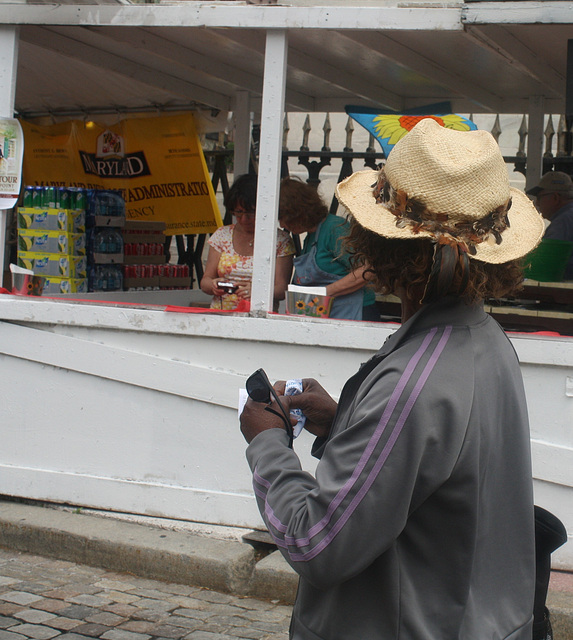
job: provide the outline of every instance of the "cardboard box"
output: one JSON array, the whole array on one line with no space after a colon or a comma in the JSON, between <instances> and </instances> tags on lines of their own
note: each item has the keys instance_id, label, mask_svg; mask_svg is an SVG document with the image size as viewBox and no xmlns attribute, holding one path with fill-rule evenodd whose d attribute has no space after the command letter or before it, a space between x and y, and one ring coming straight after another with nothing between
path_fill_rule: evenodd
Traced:
<instances>
[{"instance_id":1,"label":"cardboard box","mask_svg":"<svg viewBox=\"0 0 573 640\"><path fill-rule=\"evenodd\" d=\"M125 217L121 216L108 216L96 215L94 216L87 216L87 222L89 227L106 227L117 228L124 227L126 221Z\"/></svg>"},{"instance_id":2,"label":"cardboard box","mask_svg":"<svg viewBox=\"0 0 573 640\"><path fill-rule=\"evenodd\" d=\"M56 253L72 255L86 255L86 238L85 234L81 233L76 234L63 231L53 231L33 229L18 229L18 247L19 251L26 251L48 253Z\"/></svg>"},{"instance_id":3,"label":"cardboard box","mask_svg":"<svg viewBox=\"0 0 573 640\"><path fill-rule=\"evenodd\" d=\"M117 253L113 254L109 253L93 253L93 258L92 262L95 264L122 264L124 260L124 253Z\"/></svg>"},{"instance_id":4,"label":"cardboard box","mask_svg":"<svg viewBox=\"0 0 573 640\"><path fill-rule=\"evenodd\" d=\"M46 277L44 281L43 295L56 294L79 293L87 293L88 289L87 278L78 279L54 277Z\"/></svg>"},{"instance_id":5,"label":"cardboard box","mask_svg":"<svg viewBox=\"0 0 573 640\"><path fill-rule=\"evenodd\" d=\"M157 243L164 244L166 240L164 232L166 228L165 222L155 221L126 220L125 225L122 231L124 242L129 243Z\"/></svg>"},{"instance_id":6,"label":"cardboard box","mask_svg":"<svg viewBox=\"0 0 573 640\"><path fill-rule=\"evenodd\" d=\"M18 252L18 266L32 270L34 275L59 277L68 278L83 278L87 277L87 258L84 256L73 256L58 254L35 252Z\"/></svg>"},{"instance_id":7,"label":"cardboard box","mask_svg":"<svg viewBox=\"0 0 573 640\"><path fill-rule=\"evenodd\" d=\"M84 210L42 209L18 207L17 223L18 229L33 229L59 231L64 231L72 233L84 233L86 228L85 223L86 219Z\"/></svg>"},{"instance_id":8,"label":"cardboard box","mask_svg":"<svg viewBox=\"0 0 573 640\"><path fill-rule=\"evenodd\" d=\"M165 244L166 237L163 233L159 232L144 232L146 231L139 232L127 231L123 230L122 235L125 243L154 243Z\"/></svg>"},{"instance_id":9,"label":"cardboard box","mask_svg":"<svg viewBox=\"0 0 573 640\"><path fill-rule=\"evenodd\" d=\"M123 259L124 264L130 265L139 264L166 264L166 255L150 255L146 256L140 255L125 255Z\"/></svg>"},{"instance_id":10,"label":"cardboard box","mask_svg":"<svg viewBox=\"0 0 573 640\"><path fill-rule=\"evenodd\" d=\"M159 276L153 276L151 277L124 277L123 282L123 286L124 290L135 289L144 289L151 288L155 289L159 287Z\"/></svg>"},{"instance_id":11,"label":"cardboard box","mask_svg":"<svg viewBox=\"0 0 573 640\"><path fill-rule=\"evenodd\" d=\"M166 228L166 222L156 221L132 220L126 220L124 228L126 232L134 230L136 231L163 232Z\"/></svg>"}]
</instances>

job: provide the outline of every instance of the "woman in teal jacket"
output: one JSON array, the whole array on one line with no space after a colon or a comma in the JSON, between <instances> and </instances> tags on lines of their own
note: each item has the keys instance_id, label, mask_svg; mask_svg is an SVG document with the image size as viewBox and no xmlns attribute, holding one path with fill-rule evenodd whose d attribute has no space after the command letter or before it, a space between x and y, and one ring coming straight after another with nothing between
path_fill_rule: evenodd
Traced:
<instances>
[{"instance_id":1,"label":"woman in teal jacket","mask_svg":"<svg viewBox=\"0 0 573 640\"><path fill-rule=\"evenodd\" d=\"M376 308L374 291L367 284L365 267L353 268L350 262L350 256L343 250L343 241L349 231L349 223L345 218L329 214L326 206L315 188L297 179L285 178L281 183L279 210L279 224L286 230L296 235L307 233L301 254L294 259L294 270L293 284L305 286L326 286L326 295L334 297L329 317L343 319L376 321L380 319Z\"/></svg>"}]
</instances>

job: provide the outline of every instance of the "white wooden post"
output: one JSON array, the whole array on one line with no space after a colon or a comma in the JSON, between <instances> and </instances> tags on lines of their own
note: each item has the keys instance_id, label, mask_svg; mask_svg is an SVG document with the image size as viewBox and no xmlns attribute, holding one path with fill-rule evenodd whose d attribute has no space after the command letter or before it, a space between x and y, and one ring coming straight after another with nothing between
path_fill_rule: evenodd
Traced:
<instances>
[{"instance_id":1,"label":"white wooden post","mask_svg":"<svg viewBox=\"0 0 573 640\"><path fill-rule=\"evenodd\" d=\"M247 173L249 169L250 150L251 142L252 118L250 104L250 95L248 91L237 91L234 102L234 115L235 125L234 148L234 173L235 177Z\"/></svg>"},{"instance_id":2,"label":"white wooden post","mask_svg":"<svg viewBox=\"0 0 573 640\"><path fill-rule=\"evenodd\" d=\"M544 109L545 101L544 96L530 96L529 101L528 131L527 148L526 181L526 189L533 187L538 183L542 174L543 166L544 130L543 132L544 120Z\"/></svg>"},{"instance_id":3,"label":"white wooden post","mask_svg":"<svg viewBox=\"0 0 573 640\"><path fill-rule=\"evenodd\" d=\"M12 118L14 115L15 93L17 69L19 36L17 27L9 26L0 26L0 117ZM6 246L7 238L6 229L9 210L0 209L0 286L3 285L6 255Z\"/></svg>"},{"instance_id":4,"label":"white wooden post","mask_svg":"<svg viewBox=\"0 0 573 640\"><path fill-rule=\"evenodd\" d=\"M262 315L272 310L275 266L279 191L282 149L282 130L286 83L287 47L287 30L267 30L264 72L259 153L259 174L257 198L257 224L255 233L251 303L251 315Z\"/></svg>"}]
</instances>

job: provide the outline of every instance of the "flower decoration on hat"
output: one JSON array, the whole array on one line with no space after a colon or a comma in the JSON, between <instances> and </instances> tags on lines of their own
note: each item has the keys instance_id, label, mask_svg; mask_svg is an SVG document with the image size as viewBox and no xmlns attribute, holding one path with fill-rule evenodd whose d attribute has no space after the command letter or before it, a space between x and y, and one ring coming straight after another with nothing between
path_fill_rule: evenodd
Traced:
<instances>
[{"instance_id":1,"label":"flower decoration on hat","mask_svg":"<svg viewBox=\"0 0 573 640\"><path fill-rule=\"evenodd\" d=\"M394 188L387 180L384 169L380 169L377 182L372 185L374 198L377 204L381 204L396 217L395 225L399 229L409 228L412 234L417 235L423 232L430 235L439 244L459 245L462 250L472 255L476 254L475 245L486 241L499 244L503 241L502 234L510 225L507 213L511 206L511 197L506 203L501 205L487 215L477 220L464 222L460 221L456 222L451 219L458 216L451 216L446 213L430 211L424 203L415 198L409 197L405 191Z\"/></svg>"}]
</instances>

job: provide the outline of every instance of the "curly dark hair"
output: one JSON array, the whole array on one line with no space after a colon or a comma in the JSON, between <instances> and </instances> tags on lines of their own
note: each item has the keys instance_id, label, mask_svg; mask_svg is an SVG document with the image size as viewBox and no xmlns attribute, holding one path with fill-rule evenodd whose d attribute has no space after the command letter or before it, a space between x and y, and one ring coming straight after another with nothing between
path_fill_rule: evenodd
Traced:
<instances>
[{"instance_id":1,"label":"curly dark hair","mask_svg":"<svg viewBox=\"0 0 573 640\"><path fill-rule=\"evenodd\" d=\"M303 182L299 179L295 177L287 177L282 180L280 186L279 213L279 220L286 223L295 221L309 231L315 228L328 214L328 208L320 196L316 188L309 184Z\"/></svg>"},{"instance_id":2,"label":"curly dark hair","mask_svg":"<svg viewBox=\"0 0 573 640\"><path fill-rule=\"evenodd\" d=\"M381 236L361 226L353 217L349 216L351 226L349 234L345 240L345 247L352 255L351 260L354 266L369 265L366 273L371 275L371 283L378 292L385 294L395 293L398 289L402 289L410 300L419 301L420 291L428 283L434 260L435 243L426 238L405 239L392 239ZM447 294L461 297L466 303L470 304L489 298L501 298L515 295L523 284L523 270L522 259L499 264L490 264L470 258L468 279L463 294L458 293L462 278L461 274L456 273L451 287Z\"/></svg>"},{"instance_id":3,"label":"curly dark hair","mask_svg":"<svg viewBox=\"0 0 573 640\"><path fill-rule=\"evenodd\" d=\"M244 174L237 177L224 198L224 205L227 211L234 211L239 206L248 212L254 212L256 208L257 190L258 177L254 174Z\"/></svg>"}]
</instances>

